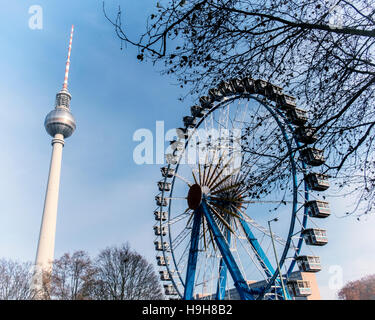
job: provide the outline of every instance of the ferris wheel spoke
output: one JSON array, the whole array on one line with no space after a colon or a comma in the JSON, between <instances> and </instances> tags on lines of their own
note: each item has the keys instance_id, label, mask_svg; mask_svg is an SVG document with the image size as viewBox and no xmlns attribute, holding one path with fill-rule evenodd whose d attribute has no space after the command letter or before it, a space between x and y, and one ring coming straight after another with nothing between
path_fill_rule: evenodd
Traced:
<instances>
[{"instance_id":1,"label":"ferris wheel spoke","mask_svg":"<svg viewBox=\"0 0 375 320\"><path fill-rule=\"evenodd\" d=\"M222 152L217 162L216 161L216 148L214 152L214 157L212 160L212 162L214 169L210 176L207 176L207 182L204 184L208 186L210 185L213 178L218 175L217 172L217 171L220 167L220 165L218 164L222 163L224 157L227 156L227 151L225 150Z\"/></svg>"},{"instance_id":2,"label":"ferris wheel spoke","mask_svg":"<svg viewBox=\"0 0 375 320\"><path fill-rule=\"evenodd\" d=\"M165 224L169 225L169 226L174 224L182 220L187 218L188 216L189 218L189 213L190 209L189 208L187 209L182 213L174 217L173 219L166 222L162 223L162 225L167 225Z\"/></svg>"},{"instance_id":3,"label":"ferris wheel spoke","mask_svg":"<svg viewBox=\"0 0 375 320\"><path fill-rule=\"evenodd\" d=\"M189 229L185 227L176 237L172 242L173 246L173 249L171 246L171 249L176 250L179 246L186 238L189 235L190 231Z\"/></svg>"},{"instance_id":4,"label":"ferris wheel spoke","mask_svg":"<svg viewBox=\"0 0 375 320\"><path fill-rule=\"evenodd\" d=\"M215 190L226 181L231 178L231 175L228 175L220 181L218 183L211 187L211 186L208 187L212 188L212 190ZM224 167L223 169L220 173L220 175L222 171L226 169ZM227 167L226 165L225 167Z\"/></svg>"},{"instance_id":5,"label":"ferris wheel spoke","mask_svg":"<svg viewBox=\"0 0 375 320\"><path fill-rule=\"evenodd\" d=\"M172 174L179 179L183 181L190 187L192 185L190 181L186 178L176 173Z\"/></svg>"},{"instance_id":6,"label":"ferris wheel spoke","mask_svg":"<svg viewBox=\"0 0 375 320\"><path fill-rule=\"evenodd\" d=\"M187 265L187 259L188 261L186 254L189 251L190 243L188 242L185 247L185 248L181 254L180 258L179 259L176 264L177 268L182 271L184 270L186 265ZM183 263L184 261L184 265Z\"/></svg>"},{"instance_id":7,"label":"ferris wheel spoke","mask_svg":"<svg viewBox=\"0 0 375 320\"><path fill-rule=\"evenodd\" d=\"M190 226L192 219L194 215L195 214L191 213L186 225L187 226L185 227L190 229L191 227Z\"/></svg>"},{"instance_id":8,"label":"ferris wheel spoke","mask_svg":"<svg viewBox=\"0 0 375 320\"><path fill-rule=\"evenodd\" d=\"M211 165L210 163L210 168L208 172L207 177L206 177L204 185L207 186L208 186L209 182L215 174L217 170L219 167L218 165L214 163L214 160ZM213 169L212 174L211 171L212 167Z\"/></svg>"},{"instance_id":9,"label":"ferris wheel spoke","mask_svg":"<svg viewBox=\"0 0 375 320\"><path fill-rule=\"evenodd\" d=\"M241 213L242 215L241 219L246 220L244 221L250 224L261 232L269 237L271 237L269 230L259 224L253 219L249 217L246 213L238 208L237 208ZM274 233L272 233L272 235L275 240L276 241L283 245L287 244L286 243L286 241L279 236Z\"/></svg>"},{"instance_id":10,"label":"ferris wheel spoke","mask_svg":"<svg viewBox=\"0 0 375 320\"><path fill-rule=\"evenodd\" d=\"M210 193L211 195L215 195L222 192L229 191L229 190L237 188L243 185L243 182L241 182L231 185L229 185L229 186Z\"/></svg>"},{"instance_id":11,"label":"ferris wheel spoke","mask_svg":"<svg viewBox=\"0 0 375 320\"><path fill-rule=\"evenodd\" d=\"M212 175L210 180L207 185L207 186L214 190L219 184L219 183L223 181L221 181L216 185L213 188L212 186L221 176L225 169L230 165L233 158L232 156L229 161L225 164L217 174L215 178L212 181ZM230 175L227 175L223 180L225 179L226 180L230 178ZM223 156L225 153L224 151Z\"/></svg>"},{"instance_id":12,"label":"ferris wheel spoke","mask_svg":"<svg viewBox=\"0 0 375 320\"><path fill-rule=\"evenodd\" d=\"M206 171L208 164L208 159L209 151L206 152L205 161L203 165L203 173L202 177L200 181L201 185L204 185L205 183ZM200 164L198 165L199 167L200 169Z\"/></svg>"},{"instance_id":13,"label":"ferris wheel spoke","mask_svg":"<svg viewBox=\"0 0 375 320\"><path fill-rule=\"evenodd\" d=\"M186 195L185 197L164 197L165 199L170 200L187 200L187 199Z\"/></svg>"},{"instance_id":14,"label":"ferris wheel spoke","mask_svg":"<svg viewBox=\"0 0 375 320\"><path fill-rule=\"evenodd\" d=\"M248 201L243 201L240 203L247 204L258 204L256 203L264 204L268 204L266 203L273 204L288 204L286 203L292 204L293 202L294 201L284 200L277 201L267 200L257 200L259 201L254 200L250 200ZM297 202L301 204L303 203L301 202Z\"/></svg>"},{"instance_id":15,"label":"ferris wheel spoke","mask_svg":"<svg viewBox=\"0 0 375 320\"><path fill-rule=\"evenodd\" d=\"M199 162L198 164L198 168L199 176L199 184L201 184L202 180L201 170L201 166Z\"/></svg>"},{"instance_id":16,"label":"ferris wheel spoke","mask_svg":"<svg viewBox=\"0 0 375 320\"><path fill-rule=\"evenodd\" d=\"M195 184L198 184L198 182L194 172L195 170L196 169L192 169L191 173L192 171L192 174Z\"/></svg>"},{"instance_id":17,"label":"ferris wheel spoke","mask_svg":"<svg viewBox=\"0 0 375 320\"><path fill-rule=\"evenodd\" d=\"M207 171L207 173L204 177L202 185L205 186L207 185L208 178L210 175L211 170L213 166L210 162L208 173ZM213 158L214 159L216 158L216 154L217 150L215 147L213 155L212 159Z\"/></svg>"},{"instance_id":18,"label":"ferris wheel spoke","mask_svg":"<svg viewBox=\"0 0 375 320\"><path fill-rule=\"evenodd\" d=\"M232 229L226 220L222 217L220 213L218 213L218 211L213 208L213 205L210 205L208 202L207 204L211 210L215 213L215 217L219 219L221 223L225 225L227 229L231 231L233 234L233 230Z\"/></svg>"},{"instance_id":19,"label":"ferris wheel spoke","mask_svg":"<svg viewBox=\"0 0 375 320\"><path fill-rule=\"evenodd\" d=\"M242 109L241 108L241 104L239 100L238 103L236 107L236 111L234 116L232 120L232 116L231 118L229 114L229 120L232 128L236 128L234 122L235 124L238 113L242 112L238 110ZM238 126L237 128L239 128Z\"/></svg>"},{"instance_id":20,"label":"ferris wheel spoke","mask_svg":"<svg viewBox=\"0 0 375 320\"><path fill-rule=\"evenodd\" d=\"M223 212L229 215L230 216L232 216L240 219L241 217L232 210L227 210L229 209L225 208L214 202L210 204L210 208L212 206L214 206ZM216 212L216 209L215 211L218 216L219 214L220 216L220 214Z\"/></svg>"}]
</instances>

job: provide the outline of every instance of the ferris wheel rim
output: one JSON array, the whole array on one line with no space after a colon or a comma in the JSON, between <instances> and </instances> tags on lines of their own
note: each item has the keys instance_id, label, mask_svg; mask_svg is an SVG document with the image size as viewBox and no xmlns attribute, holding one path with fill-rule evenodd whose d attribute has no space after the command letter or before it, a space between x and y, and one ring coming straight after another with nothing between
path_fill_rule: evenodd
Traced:
<instances>
[{"instance_id":1,"label":"ferris wheel rim","mask_svg":"<svg viewBox=\"0 0 375 320\"><path fill-rule=\"evenodd\" d=\"M249 94L241 94L230 98L225 99L219 103L214 106L210 108L209 112L198 122L194 128L194 130L198 129L205 119L216 110L223 107L231 102L241 99L246 99L246 98L255 100L267 109L268 112L273 116L281 130L284 130L284 128L274 112L264 101L260 99L256 96ZM289 242L288 246L285 245L282 257L280 260L280 267L282 267L286 258L286 254L290 249L290 240L293 233L294 228L291 227L286 241ZM297 197L293 194L293 202L292 217L293 223L289 224L294 226L295 215L297 210ZM172 243L171 231L172 230L168 229L170 247L172 258L175 264L175 268L177 268L176 261L174 254ZM279 272L276 269L269 282L269 287L270 287L277 277ZM182 286L185 287L185 282L181 275L179 271L177 271ZM175 168L175 172L177 172L180 165L182 154ZM173 177L172 182L171 193L169 194L173 195L173 192L175 177ZM185 143L185 151L187 147L192 136L192 134ZM169 204L168 213L168 219L170 219L170 214L171 204ZM295 165L295 160L292 156L290 160L294 167ZM284 142L289 143L289 138L284 136ZM293 176L293 180L295 180L296 173L294 171ZM293 183L293 191L296 187L296 183ZM265 291L265 294L269 289L268 287Z\"/></svg>"},{"instance_id":2,"label":"ferris wheel rim","mask_svg":"<svg viewBox=\"0 0 375 320\"><path fill-rule=\"evenodd\" d=\"M237 93L232 96L234 97L225 98L214 106L210 107L208 112L199 121L194 127L193 130L198 129L205 119L217 109L236 100L245 98L249 99L253 99L257 101L266 108L270 113L275 112L285 120L285 116L275 107L275 110L269 109L271 107L265 103L265 98L263 100L252 94ZM177 267L176 261L172 244L171 228L168 228L168 235L170 247L169 249L171 253L175 268L174 273L177 273L180 280L180 284L185 287L184 281ZM295 224L295 215L297 210L298 186L297 182L294 181L293 186L293 202L292 215L291 219L293 220L290 226ZM287 253L290 249L292 232L294 229L290 228L287 241L289 241L288 246L285 246L281 260L283 265L285 263ZM297 145L297 146L301 146L295 135L294 129L287 121L283 127L281 123L277 123L282 131L287 125ZM171 280L179 296L183 296L179 290L179 287L173 278L172 273L167 263L166 267L168 272L171 276ZM301 229L302 230L306 228L307 220L307 208L305 207ZM302 247L303 239L300 238L297 246L297 250L294 257L297 257ZM174 175L171 181L170 199L172 197L175 183L176 175ZM305 180L304 179L305 199L309 200L309 189ZM296 261L293 259L291 264L288 269L287 274L291 273L294 267ZM269 288L278 276L276 269L270 282ZM181 155L174 168L176 174L177 174L181 160ZM170 221L171 215L171 200L168 205L168 222ZM293 180L298 180L296 170L292 175ZM291 156L290 161L296 167L296 162L293 156ZM185 143L184 150L187 148L191 135ZM302 159L302 167L306 169L306 165ZM168 170L173 166L170 162L168 165ZM285 142L289 141L289 137L284 137ZM166 259L166 253L163 249L163 255ZM275 115L274 119L278 122L279 119ZM165 177L163 182L167 182L167 177ZM163 235L161 235L161 240L163 244ZM164 189L162 192L162 197L164 197ZM162 205L158 208L162 211ZM162 221L160 221L160 226L162 225Z\"/></svg>"}]
</instances>

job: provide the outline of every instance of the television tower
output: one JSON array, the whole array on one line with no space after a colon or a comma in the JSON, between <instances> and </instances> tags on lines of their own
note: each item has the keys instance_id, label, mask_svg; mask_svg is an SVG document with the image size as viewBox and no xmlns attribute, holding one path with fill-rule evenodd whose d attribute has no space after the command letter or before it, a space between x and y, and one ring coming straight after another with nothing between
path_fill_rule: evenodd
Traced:
<instances>
[{"instance_id":1,"label":"television tower","mask_svg":"<svg viewBox=\"0 0 375 320\"><path fill-rule=\"evenodd\" d=\"M52 272L52 264L54 257L54 252L56 225L61 167L62 156L62 152L64 144L64 139L72 135L76 127L76 122L70 110L70 106L71 96L68 90L68 81L70 62L70 58L74 27L72 26L71 32L63 86L61 90L56 94L55 108L47 114L44 123L45 128L48 134L53 137L52 142L52 153L44 205L43 214L40 232L32 286L37 289L41 287L42 271Z\"/></svg>"}]
</instances>

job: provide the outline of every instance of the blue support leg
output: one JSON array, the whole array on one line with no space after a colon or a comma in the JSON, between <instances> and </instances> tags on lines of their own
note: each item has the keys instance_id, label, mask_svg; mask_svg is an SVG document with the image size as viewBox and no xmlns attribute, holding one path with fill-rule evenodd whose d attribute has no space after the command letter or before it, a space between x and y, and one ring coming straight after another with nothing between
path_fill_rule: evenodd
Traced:
<instances>
[{"instance_id":1,"label":"blue support leg","mask_svg":"<svg viewBox=\"0 0 375 320\"><path fill-rule=\"evenodd\" d=\"M240 219L240 222L245 234L247 239L250 243L256 253L256 257L266 274L269 279L273 274L274 270L266 255L260 245L258 241L254 235L251 231L247 223L243 220L243 215L239 212L236 214L240 214L242 219Z\"/></svg>"},{"instance_id":2,"label":"blue support leg","mask_svg":"<svg viewBox=\"0 0 375 320\"><path fill-rule=\"evenodd\" d=\"M250 228L243 218L243 215L238 210L237 215L238 213L241 217L240 222L248 240L253 248L256 252L256 257L264 270L268 278L271 279L275 272L275 271L258 241L252 232ZM287 291L287 295L285 298L282 291L278 290L279 295L283 296L285 300L286 298L288 301L290 297ZM280 281L276 279L274 283L277 283L280 287L281 285Z\"/></svg>"},{"instance_id":3,"label":"blue support leg","mask_svg":"<svg viewBox=\"0 0 375 320\"><path fill-rule=\"evenodd\" d=\"M204 200L203 200L200 206L200 210L205 216L209 227L212 231L214 236L215 241L221 253L221 254L234 282L234 284L242 300L254 300L255 298L248 288L248 285L244 279L238 267L227 243L224 237L216 223Z\"/></svg>"},{"instance_id":4,"label":"blue support leg","mask_svg":"<svg viewBox=\"0 0 375 320\"><path fill-rule=\"evenodd\" d=\"M223 258L222 257L220 261L219 274L219 278L217 287L216 300L224 300L225 296L226 287L227 273L227 267L225 263ZM226 231L227 235L227 242L229 246L230 244L231 238L231 234L229 230Z\"/></svg>"},{"instance_id":5,"label":"blue support leg","mask_svg":"<svg viewBox=\"0 0 375 320\"><path fill-rule=\"evenodd\" d=\"M198 248L200 228L202 214L198 209L194 213L193 228L192 226L191 240L186 277L184 295L183 300L193 300L193 295L195 280L196 267L197 263L198 253Z\"/></svg>"}]
</instances>

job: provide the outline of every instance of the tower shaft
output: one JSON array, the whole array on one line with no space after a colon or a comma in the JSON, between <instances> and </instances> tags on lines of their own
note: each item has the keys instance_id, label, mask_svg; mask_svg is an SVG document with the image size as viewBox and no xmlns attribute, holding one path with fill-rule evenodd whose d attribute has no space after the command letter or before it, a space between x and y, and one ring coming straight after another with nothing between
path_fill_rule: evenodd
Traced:
<instances>
[{"instance_id":1,"label":"tower shaft","mask_svg":"<svg viewBox=\"0 0 375 320\"><path fill-rule=\"evenodd\" d=\"M55 237L58 203L60 179L62 156L62 152L64 144L64 138L62 134L56 134L52 142L52 153L47 186L43 212L42 224L41 225L36 261L36 268L47 271L51 269L51 265L54 257L54 251Z\"/></svg>"}]
</instances>

